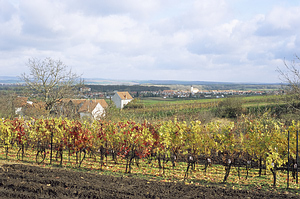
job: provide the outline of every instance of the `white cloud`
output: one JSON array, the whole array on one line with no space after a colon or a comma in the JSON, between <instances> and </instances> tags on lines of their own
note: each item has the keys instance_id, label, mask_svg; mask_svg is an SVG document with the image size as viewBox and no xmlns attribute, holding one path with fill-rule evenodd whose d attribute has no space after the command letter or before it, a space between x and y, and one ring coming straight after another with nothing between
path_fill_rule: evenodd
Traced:
<instances>
[{"instance_id":1,"label":"white cloud","mask_svg":"<svg viewBox=\"0 0 300 199\"><path fill-rule=\"evenodd\" d=\"M299 53L299 28L296 23L300 20L300 4L281 3L280 1L268 1L263 3L246 0L237 1L213 0L189 0L185 1L177 0L157 0L141 2L136 0L116 1L92 0L88 1L70 0L63 1L53 0L27 1L16 0L12 1L0 0L0 66L3 75L11 75L16 71L21 72L27 70L23 67L29 57L51 57L55 59L60 59L70 66L77 72L87 77L95 77L115 79L122 79L126 77L132 79L172 79L185 80L274 82L278 81L276 69L284 58L290 59L295 53Z\"/></svg>"},{"instance_id":2,"label":"white cloud","mask_svg":"<svg viewBox=\"0 0 300 199\"><path fill-rule=\"evenodd\" d=\"M266 22L271 24L275 29L282 29L293 30L300 18L300 7L293 7L286 9L288 8L279 7L275 7L271 12L266 19Z\"/></svg>"}]
</instances>

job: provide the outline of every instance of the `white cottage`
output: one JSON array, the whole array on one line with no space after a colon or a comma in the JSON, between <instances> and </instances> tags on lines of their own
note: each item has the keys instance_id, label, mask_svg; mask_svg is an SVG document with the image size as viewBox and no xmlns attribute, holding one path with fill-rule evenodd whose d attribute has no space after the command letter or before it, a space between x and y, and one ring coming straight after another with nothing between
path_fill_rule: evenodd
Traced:
<instances>
[{"instance_id":1,"label":"white cottage","mask_svg":"<svg viewBox=\"0 0 300 199\"><path fill-rule=\"evenodd\" d=\"M121 108L121 109L131 101L133 100L132 96L127 92L116 92L114 96L113 95L112 100L115 104L117 108Z\"/></svg>"},{"instance_id":2,"label":"white cottage","mask_svg":"<svg viewBox=\"0 0 300 199\"><path fill-rule=\"evenodd\" d=\"M105 109L108 105L104 99L101 99L97 100L86 100L81 106L78 111L78 114L79 112L81 118L86 117L98 120L102 117L105 116Z\"/></svg>"}]
</instances>

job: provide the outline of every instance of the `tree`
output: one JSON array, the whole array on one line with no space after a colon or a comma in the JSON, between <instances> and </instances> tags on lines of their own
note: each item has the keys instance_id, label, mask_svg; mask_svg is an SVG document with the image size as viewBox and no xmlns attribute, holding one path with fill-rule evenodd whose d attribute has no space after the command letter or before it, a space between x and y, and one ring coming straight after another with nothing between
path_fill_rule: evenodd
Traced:
<instances>
[{"instance_id":1,"label":"tree","mask_svg":"<svg viewBox=\"0 0 300 199\"><path fill-rule=\"evenodd\" d=\"M23 73L20 78L24 81L26 85L34 95L41 98L41 100L45 102L45 108L47 111L51 111L56 102L60 100L65 97L74 95L76 92L76 85L81 84L80 76L77 75L70 70L68 68L62 61L58 60L54 60L51 58L46 58L42 60L36 58L32 58L28 60L27 66L29 67L30 73L29 75Z\"/></svg>"},{"instance_id":2,"label":"tree","mask_svg":"<svg viewBox=\"0 0 300 199\"><path fill-rule=\"evenodd\" d=\"M243 113L243 110L241 100L240 100L237 98L227 98L218 103L218 105L216 111L217 116L221 117L230 118L235 118Z\"/></svg>"},{"instance_id":3,"label":"tree","mask_svg":"<svg viewBox=\"0 0 300 199\"><path fill-rule=\"evenodd\" d=\"M288 63L288 62L284 60L284 66L285 66L284 70L279 68L277 70L280 76L279 78L283 83L285 93L286 93L288 105L295 110L300 110L299 108L300 90L300 57L296 55L295 55L294 59Z\"/></svg>"}]
</instances>

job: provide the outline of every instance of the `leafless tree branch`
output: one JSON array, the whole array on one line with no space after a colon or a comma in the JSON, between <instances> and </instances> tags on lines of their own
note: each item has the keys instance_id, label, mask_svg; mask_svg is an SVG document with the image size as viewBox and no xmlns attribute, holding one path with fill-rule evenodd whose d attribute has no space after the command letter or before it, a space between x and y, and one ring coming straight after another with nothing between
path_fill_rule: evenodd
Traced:
<instances>
[{"instance_id":1,"label":"leafless tree branch","mask_svg":"<svg viewBox=\"0 0 300 199\"><path fill-rule=\"evenodd\" d=\"M283 84L284 88L284 89L288 95L287 94L288 103L291 107L297 110L300 110L300 109L294 106L295 102L299 101L300 97L300 73L299 69L300 65L300 57L296 55L295 56L295 57L292 61L288 62L284 59L284 69L277 68L277 72L279 73L279 77Z\"/></svg>"},{"instance_id":2,"label":"leafless tree branch","mask_svg":"<svg viewBox=\"0 0 300 199\"><path fill-rule=\"evenodd\" d=\"M67 70L68 68L62 61L58 60L54 60L50 58L46 58L42 60L36 58L32 58L28 60L27 66L29 67L30 71L29 75L23 73L20 78L24 81L28 88L35 94L42 98L46 105L46 110L50 111L55 103L59 100L67 96L74 94L75 90L75 85L79 85L80 76L74 73L73 74L71 70Z\"/></svg>"}]
</instances>

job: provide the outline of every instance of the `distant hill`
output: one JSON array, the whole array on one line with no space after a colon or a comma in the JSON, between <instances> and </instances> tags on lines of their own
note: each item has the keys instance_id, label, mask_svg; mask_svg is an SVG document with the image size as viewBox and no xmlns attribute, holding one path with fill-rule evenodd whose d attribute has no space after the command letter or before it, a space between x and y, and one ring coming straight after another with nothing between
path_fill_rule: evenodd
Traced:
<instances>
[{"instance_id":1,"label":"distant hill","mask_svg":"<svg viewBox=\"0 0 300 199\"><path fill-rule=\"evenodd\" d=\"M201 81L190 81L168 80L137 80L133 81L125 80L112 80L98 79L86 78L84 83L88 86L92 85L96 86L93 90L101 90L105 89L116 90L129 90L127 91L135 90L139 90L143 89L143 86L148 86L146 90L149 90L149 86L154 86L154 90L158 88L157 86L163 87L159 89L166 90L170 88L174 90L187 90L191 85L198 89L211 90L266 90L281 89L281 83L245 83L223 82Z\"/></svg>"},{"instance_id":2,"label":"distant hill","mask_svg":"<svg viewBox=\"0 0 300 199\"><path fill-rule=\"evenodd\" d=\"M202 85L219 84L233 84L235 83L222 82L218 82L202 81L186 81L170 80L148 80L144 81L137 81L142 84L147 84L164 85L195 85Z\"/></svg>"},{"instance_id":3,"label":"distant hill","mask_svg":"<svg viewBox=\"0 0 300 199\"><path fill-rule=\"evenodd\" d=\"M99 78L82 78L84 79L84 83L88 85L135 85L139 84L138 82L127 80L111 80Z\"/></svg>"},{"instance_id":4,"label":"distant hill","mask_svg":"<svg viewBox=\"0 0 300 199\"><path fill-rule=\"evenodd\" d=\"M222 82L204 81L187 81L169 80L144 80L146 81L140 80L142 81L135 81L141 84L146 84L163 85L172 85L176 84L181 85L238 85L236 84L241 85L241 84L248 85L277 85L280 83L260 83L242 82Z\"/></svg>"},{"instance_id":5,"label":"distant hill","mask_svg":"<svg viewBox=\"0 0 300 199\"><path fill-rule=\"evenodd\" d=\"M21 82L19 78L15 76L0 76L0 84L17 84Z\"/></svg>"},{"instance_id":6,"label":"distant hill","mask_svg":"<svg viewBox=\"0 0 300 199\"><path fill-rule=\"evenodd\" d=\"M241 85L280 85L280 83L245 83L223 82L203 81L189 81L169 80L112 80L100 78L84 78L84 81L86 85L142 85L140 84L145 85L145 84L152 85L202 85L213 86L224 85L228 86ZM0 84L13 84L22 83L18 77L14 76L0 76Z\"/></svg>"}]
</instances>

